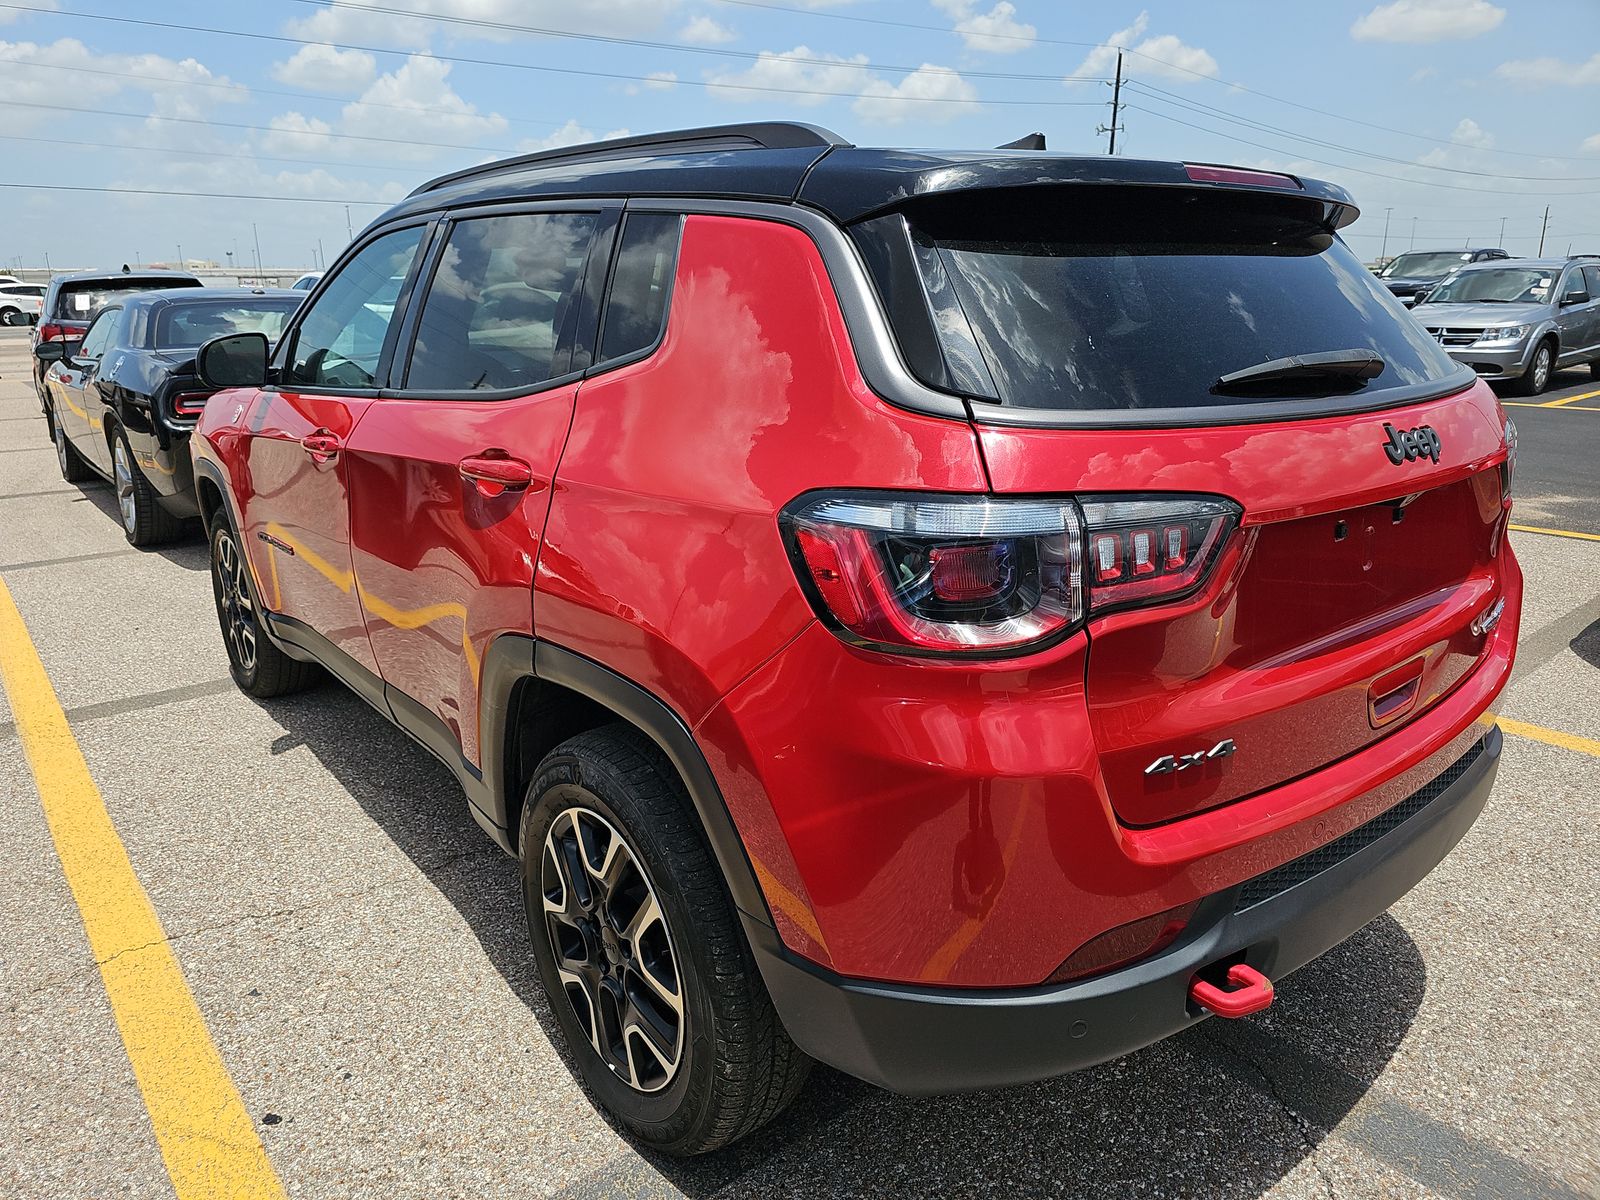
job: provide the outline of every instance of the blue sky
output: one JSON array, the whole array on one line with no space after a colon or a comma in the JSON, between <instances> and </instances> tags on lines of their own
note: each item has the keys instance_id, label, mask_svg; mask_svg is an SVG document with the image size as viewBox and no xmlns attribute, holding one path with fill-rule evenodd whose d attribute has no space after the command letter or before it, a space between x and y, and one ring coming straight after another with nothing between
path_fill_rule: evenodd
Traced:
<instances>
[{"instance_id":1,"label":"blue sky","mask_svg":"<svg viewBox=\"0 0 1600 1200\"><path fill-rule=\"evenodd\" d=\"M1054 150L1103 153L1116 45L1128 49L1120 154L1236 163L1330 178L1352 190L1365 213L1348 235L1364 258L1378 255L1389 213L1388 251L1476 243L1533 253L1545 204L1552 206L1546 252L1600 251L1600 4L1593 0L1412 0L1069 2L1038 0L404 0L0 0L1 175L0 264L72 266L192 258L253 260L256 233L268 265L305 266L347 242L346 201L355 230L425 178L489 157L621 133L756 119L800 119L828 126L861 145L991 146L1040 129ZM294 199L220 199L191 192Z\"/></svg>"}]
</instances>

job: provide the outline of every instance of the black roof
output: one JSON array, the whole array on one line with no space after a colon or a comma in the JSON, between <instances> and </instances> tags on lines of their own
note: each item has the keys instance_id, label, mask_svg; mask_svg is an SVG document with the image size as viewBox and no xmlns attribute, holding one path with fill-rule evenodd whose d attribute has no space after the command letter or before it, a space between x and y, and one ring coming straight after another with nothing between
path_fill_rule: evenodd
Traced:
<instances>
[{"instance_id":1,"label":"black roof","mask_svg":"<svg viewBox=\"0 0 1600 1200\"><path fill-rule=\"evenodd\" d=\"M1248 171L1244 183L1195 180L1185 163L1019 149L952 151L860 148L824 128L796 123L758 123L700 128L574 146L488 163L439 177L421 186L391 211L390 216L424 212L441 207L501 200L621 197L637 195L733 198L807 204L846 224L897 206L912 197L975 188L1006 188L1048 184L1138 184L1300 195L1329 205L1329 223L1342 228L1359 214L1347 192L1336 185L1300 177ZM1268 178L1290 179L1289 185L1270 186Z\"/></svg>"},{"instance_id":2,"label":"black roof","mask_svg":"<svg viewBox=\"0 0 1600 1200\"><path fill-rule=\"evenodd\" d=\"M303 301L309 293L290 289L189 287L183 288L146 290L128 296L119 302L129 308L154 308L174 302L192 303L237 301L254 298L267 298Z\"/></svg>"}]
</instances>

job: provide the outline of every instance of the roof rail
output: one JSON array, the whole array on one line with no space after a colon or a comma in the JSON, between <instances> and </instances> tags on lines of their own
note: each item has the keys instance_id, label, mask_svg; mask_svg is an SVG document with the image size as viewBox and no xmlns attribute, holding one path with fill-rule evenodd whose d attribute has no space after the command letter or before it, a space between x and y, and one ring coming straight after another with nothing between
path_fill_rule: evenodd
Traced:
<instances>
[{"instance_id":1,"label":"roof rail","mask_svg":"<svg viewBox=\"0 0 1600 1200\"><path fill-rule=\"evenodd\" d=\"M531 166L564 164L671 153L677 151L712 151L736 149L784 149L806 147L828 148L852 145L837 134L819 126L796 122L764 122L703 127L641 135L556 148L486 163L437 177L410 192L411 197L470 179L490 176Z\"/></svg>"}]
</instances>

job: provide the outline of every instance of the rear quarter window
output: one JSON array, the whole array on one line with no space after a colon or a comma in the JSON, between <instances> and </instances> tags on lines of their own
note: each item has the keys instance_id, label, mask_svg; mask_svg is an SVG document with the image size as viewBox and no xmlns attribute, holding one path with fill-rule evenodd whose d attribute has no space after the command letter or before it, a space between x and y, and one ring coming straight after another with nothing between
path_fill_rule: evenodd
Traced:
<instances>
[{"instance_id":1,"label":"rear quarter window","mask_svg":"<svg viewBox=\"0 0 1600 1200\"><path fill-rule=\"evenodd\" d=\"M1088 412L1243 405L1305 396L1304 385L1222 396L1212 389L1221 376L1279 358L1327 351L1371 350L1384 359L1384 370L1363 387L1363 401L1387 391L1444 383L1462 371L1336 236L1307 218L1312 209L1295 198L1181 188L1030 188L1029 202L970 193L908 211L911 235L931 301L946 288L954 293L958 314L945 302L935 323L948 363L970 357L974 342L991 381L987 397L1011 407Z\"/></svg>"}]
</instances>

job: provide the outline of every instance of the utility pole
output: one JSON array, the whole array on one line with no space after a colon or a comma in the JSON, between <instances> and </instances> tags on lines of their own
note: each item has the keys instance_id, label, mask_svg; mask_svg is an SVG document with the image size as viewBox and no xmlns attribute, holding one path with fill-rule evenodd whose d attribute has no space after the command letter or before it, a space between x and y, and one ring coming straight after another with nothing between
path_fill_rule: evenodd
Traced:
<instances>
[{"instance_id":1,"label":"utility pole","mask_svg":"<svg viewBox=\"0 0 1600 1200\"><path fill-rule=\"evenodd\" d=\"M323 246L322 239L319 238L317 243L318 257L318 269L325 269L326 258Z\"/></svg>"},{"instance_id":2,"label":"utility pole","mask_svg":"<svg viewBox=\"0 0 1600 1200\"><path fill-rule=\"evenodd\" d=\"M1538 256L1542 257L1544 249L1545 240L1550 212L1550 206L1547 205L1544 212L1538 251Z\"/></svg>"},{"instance_id":3,"label":"utility pole","mask_svg":"<svg viewBox=\"0 0 1600 1200\"><path fill-rule=\"evenodd\" d=\"M1507 221L1507 217L1502 216L1501 221L1499 242L1496 245L1503 249L1505 237L1505 228Z\"/></svg>"},{"instance_id":4,"label":"utility pole","mask_svg":"<svg viewBox=\"0 0 1600 1200\"><path fill-rule=\"evenodd\" d=\"M353 241L353 227L351 222L350 209L349 205L344 206L347 223L347 237Z\"/></svg>"},{"instance_id":5,"label":"utility pole","mask_svg":"<svg viewBox=\"0 0 1600 1200\"><path fill-rule=\"evenodd\" d=\"M177 243L178 257L178 261L177 265L179 270L183 270L185 267L185 262L180 241L180 243Z\"/></svg>"},{"instance_id":6,"label":"utility pole","mask_svg":"<svg viewBox=\"0 0 1600 1200\"><path fill-rule=\"evenodd\" d=\"M1115 76L1113 87L1113 99L1111 103L1112 112L1110 124L1097 126L1096 133L1109 133L1109 155L1116 155L1116 145L1120 114L1120 91L1123 73L1123 51L1118 48Z\"/></svg>"},{"instance_id":7,"label":"utility pole","mask_svg":"<svg viewBox=\"0 0 1600 1200\"><path fill-rule=\"evenodd\" d=\"M1412 225L1411 236L1408 246L1408 250L1414 249L1417 223L1418 218L1414 215Z\"/></svg>"},{"instance_id":8,"label":"utility pole","mask_svg":"<svg viewBox=\"0 0 1600 1200\"><path fill-rule=\"evenodd\" d=\"M1379 258L1381 260L1386 257L1387 243L1389 232L1390 220L1393 209L1389 207L1385 209L1385 222Z\"/></svg>"},{"instance_id":9,"label":"utility pole","mask_svg":"<svg viewBox=\"0 0 1600 1200\"><path fill-rule=\"evenodd\" d=\"M259 240L259 235L257 225L253 221L252 229L254 241L257 283L259 284L263 272Z\"/></svg>"}]
</instances>

